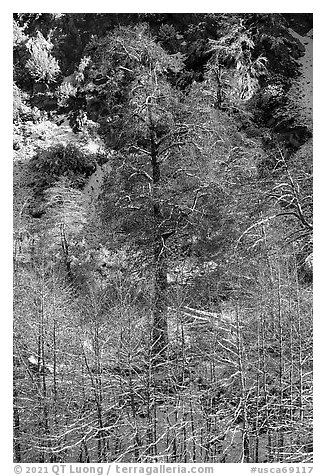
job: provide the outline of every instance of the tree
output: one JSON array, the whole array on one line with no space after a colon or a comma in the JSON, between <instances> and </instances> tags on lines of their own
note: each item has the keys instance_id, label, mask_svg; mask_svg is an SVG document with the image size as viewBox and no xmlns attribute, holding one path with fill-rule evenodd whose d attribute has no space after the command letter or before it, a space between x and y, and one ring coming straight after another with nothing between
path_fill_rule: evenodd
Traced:
<instances>
[{"instance_id":1,"label":"tree","mask_svg":"<svg viewBox=\"0 0 326 476\"><path fill-rule=\"evenodd\" d=\"M168 81L168 72L182 68L182 64L177 57L169 55L149 37L145 25L134 29L121 28L102 40L95 49L94 42L88 47L92 54L84 90L90 92L96 79L103 78L103 83L95 91L109 103L110 115L106 117L103 128L108 144L116 149L112 172L102 198L104 220L116 231L115 236L120 242L131 239L141 251L152 275L153 349L154 355L159 356L167 346L166 300L168 267L175 263L182 248L193 239L206 242L209 235L213 236L220 223L221 203L226 176L229 172L228 164L223 165L224 153L229 154L230 162L240 159L241 153L233 156L232 141L243 147L242 140L236 137L235 128L225 129L226 117L214 110L201 88L193 88L191 99L185 99L176 92ZM219 128L215 126L219 117L223 122ZM206 118L200 124L199 118Z\"/></svg>"},{"instance_id":2,"label":"tree","mask_svg":"<svg viewBox=\"0 0 326 476\"><path fill-rule=\"evenodd\" d=\"M26 44L31 56L27 62L26 67L33 79L37 82L42 82L46 84L54 82L60 71L58 62L50 53L53 47L52 43L43 37L42 33L38 32L37 33L36 37L29 39Z\"/></svg>"},{"instance_id":3,"label":"tree","mask_svg":"<svg viewBox=\"0 0 326 476\"><path fill-rule=\"evenodd\" d=\"M87 210L84 203L83 197L81 192L70 187L67 180L63 179L47 190L45 194L45 217L42 224L44 235L48 245L47 248L49 253L52 253L54 257L60 250L69 282L74 283L74 276L72 270L73 252L74 248L78 248L78 242L82 241L83 229L86 223L86 216ZM59 260L54 259L55 263Z\"/></svg>"},{"instance_id":4,"label":"tree","mask_svg":"<svg viewBox=\"0 0 326 476\"><path fill-rule=\"evenodd\" d=\"M216 89L216 98L217 106L220 107L226 102L231 107L236 107L252 98L259 88L259 81L260 77L266 75L267 71L266 67L267 59L261 55L254 59L253 52L255 45L250 34L244 24L241 18L237 22L228 26L228 32L217 40L210 40L210 50L212 56L208 63L207 76L213 83Z\"/></svg>"}]
</instances>

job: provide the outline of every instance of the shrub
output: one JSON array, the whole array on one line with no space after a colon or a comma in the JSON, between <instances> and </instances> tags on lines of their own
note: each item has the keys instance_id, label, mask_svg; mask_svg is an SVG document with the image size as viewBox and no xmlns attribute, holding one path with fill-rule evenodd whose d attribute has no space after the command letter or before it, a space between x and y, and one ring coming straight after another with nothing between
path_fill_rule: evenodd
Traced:
<instances>
[{"instance_id":1,"label":"shrub","mask_svg":"<svg viewBox=\"0 0 326 476\"><path fill-rule=\"evenodd\" d=\"M52 56L50 52L53 47L51 43L46 40L40 32L38 32L36 38L32 38L26 43L29 50L31 57L27 62L26 66L32 78L38 82L46 82L44 83L54 82L60 71L60 68L57 60Z\"/></svg>"},{"instance_id":2,"label":"shrub","mask_svg":"<svg viewBox=\"0 0 326 476\"><path fill-rule=\"evenodd\" d=\"M30 170L32 177L31 184L36 195L41 194L47 189L54 185L61 177L66 177L73 188L80 189L85 185L87 178L96 170L96 158L95 154L88 154L81 150L74 144L67 145L60 143L45 150L41 150L30 162Z\"/></svg>"},{"instance_id":3,"label":"shrub","mask_svg":"<svg viewBox=\"0 0 326 476\"><path fill-rule=\"evenodd\" d=\"M19 26L17 22L15 21L13 21L13 44L14 48L19 46L23 44L27 41L27 37L24 32L24 27Z\"/></svg>"},{"instance_id":4,"label":"shrub","mask_svg":"<svg viewBox=\"0 0 326 476\"><path fill-rule=\"evenodd\" d=\"M14 83L13 88L13 118L14 122L18 122L24 116L30 112L30 108L27 106L25 102L28 96Z\"/></svg>"}]
</instances>

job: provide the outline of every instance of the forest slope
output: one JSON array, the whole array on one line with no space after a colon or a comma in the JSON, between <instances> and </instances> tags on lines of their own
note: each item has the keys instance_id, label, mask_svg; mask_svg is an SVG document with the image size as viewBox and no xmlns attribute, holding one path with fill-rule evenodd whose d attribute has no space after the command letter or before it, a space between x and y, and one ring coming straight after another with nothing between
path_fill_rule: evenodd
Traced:
<instances>
[{"instance_id":1,"label":"forest slope","mask_svg":"<svg viewBox=\"0 0 326 476\"><path fill-rule=\"evenodd\" d=\"M311 14L137 14L15 14L14 25L14 459L18 462L312 462L312 21Z\"/></svg>"}]
</instances>

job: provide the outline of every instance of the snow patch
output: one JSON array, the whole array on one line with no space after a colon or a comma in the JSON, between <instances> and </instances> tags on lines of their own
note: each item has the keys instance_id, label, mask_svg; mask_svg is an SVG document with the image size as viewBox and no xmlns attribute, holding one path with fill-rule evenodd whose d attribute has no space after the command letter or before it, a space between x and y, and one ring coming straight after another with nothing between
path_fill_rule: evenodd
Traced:
<instances>
[{"instance_id":1,"label":"snow patch","mask_svg":"<svg viewBox=\"0 0 326 476\"><path fill-rule=\"evenodd\" d=\"M297 33L293 30L289 29L291 35L300 41L305 48L305 52L303 56L297 60L300 66L301 74L292 86L289 92L289 95L293 102L299 106L297 109L297 119L312 129L313 115L313 30L310 30L307 34L303 36Z\"/></svg>"}]
</instances>

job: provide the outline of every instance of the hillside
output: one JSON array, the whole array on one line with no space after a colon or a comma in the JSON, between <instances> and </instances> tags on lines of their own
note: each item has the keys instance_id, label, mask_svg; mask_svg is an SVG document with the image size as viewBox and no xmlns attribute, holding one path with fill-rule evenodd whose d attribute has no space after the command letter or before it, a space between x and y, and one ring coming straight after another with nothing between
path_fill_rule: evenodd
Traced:
<instances>
[{"instance_id":1,"label":"hillside","mask_svg":"<svg viewBox=\"0 0 326 476\"><path fill-rule=\"evenodd\" d=\"M242 463L257 462L303 463L312 461L312 146L312 14L14 14L14 144L14 461L23 463L88 462Z\"/></svg>"}]
</instances>

